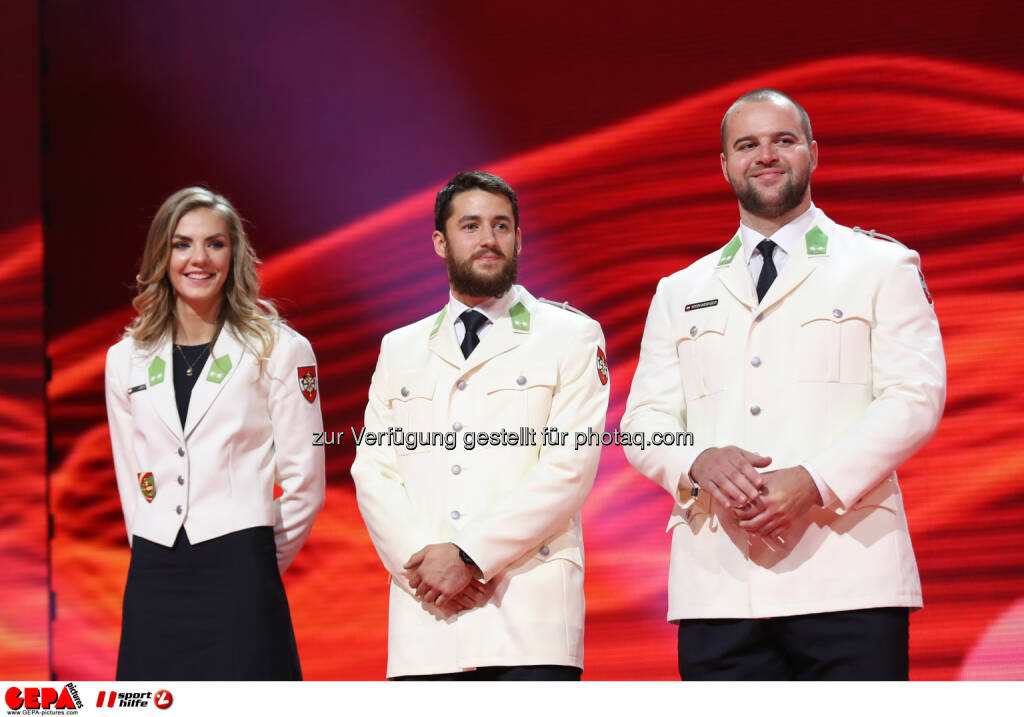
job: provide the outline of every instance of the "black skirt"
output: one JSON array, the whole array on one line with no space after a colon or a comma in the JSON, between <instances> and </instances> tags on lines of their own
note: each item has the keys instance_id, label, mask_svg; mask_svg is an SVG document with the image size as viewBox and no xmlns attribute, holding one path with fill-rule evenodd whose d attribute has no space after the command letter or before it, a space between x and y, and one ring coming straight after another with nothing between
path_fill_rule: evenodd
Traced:
<instances>
[{"instance_id":1,"label":"black skirt","mask_svg":"<svg viewBox=\"0 0 1024 717\"><path fill-rule=\"evenodd\" d=\"M269 526L245 529L193 545L181 529L172 549L135 536L123 604L122 629L116 676L117 680L301 680L301 670L288 604L276 562L273 529Z\"/></svg>"}]
</instances>

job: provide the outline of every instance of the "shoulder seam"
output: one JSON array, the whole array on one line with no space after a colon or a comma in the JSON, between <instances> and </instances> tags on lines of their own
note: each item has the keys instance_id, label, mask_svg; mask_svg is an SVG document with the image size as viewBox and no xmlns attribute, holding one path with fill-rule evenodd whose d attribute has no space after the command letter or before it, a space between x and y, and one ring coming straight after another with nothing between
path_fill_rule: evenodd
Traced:
<instances>
[{"instance_id":1,"label":"shoulder seam","mask_svg":"<svg viewBox=\"0 0 1024 717\"><path fill-rule=\"evenodd\" d=\"M593 320L590 316L581 310L570 305L567 301L559 302L542 297L537 299L537 302L549 305L574 313L589 319Z\"/></svg>"},{"instance_id":2,"label":"shoulder seam","mask_svg":"<svg viewBox=\"0 0 1024 717\"><path fill-rule=\"evenodd\" d=\"M870 238L882 240L892 243L911 251L910 247L891 236L878 232L874 229L868 230L863 229L858 226L851 227L853 232L864 235Z\"/></svg>"}]
</instances>

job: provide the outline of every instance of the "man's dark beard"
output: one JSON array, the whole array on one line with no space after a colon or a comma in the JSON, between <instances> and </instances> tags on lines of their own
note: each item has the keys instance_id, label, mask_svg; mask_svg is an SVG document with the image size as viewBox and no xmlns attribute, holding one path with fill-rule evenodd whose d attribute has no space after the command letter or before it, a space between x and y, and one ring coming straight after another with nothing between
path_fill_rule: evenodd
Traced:
<instances>
[{"instance_id":1,"label":"man's dark beard","mask_svg":"<svg viewBox=\"0 0 1024 717\"><path fill-rule=\"evenodd\" d=\"M510 258L506 258L499 273L490 277L483 277L473 271L473 260L479 253L473 255L461 264L456 263L450 250L446 250L445 258L449 280L454 291L468 296L479 297L497 297L502 295L510 289L516 281L518 266L518 258L515 254ZM501 253L495 250L489 250L495 254L504 257Z\"/></svg>"},{"instance_id":2,"label":"man's dark beard","mask_svg":"<svg viewBox=\"0 0 1024 717\"><path fill-rule=\"evenodd\" d=\"M748 180L745 188L739 188L730 177L729 181L741 206L752 215L768 219L773 219L783 216L798 206L803 199L809 184L810 172L801 175L794 172L791 179L787 181L779 198L771 203L765 202L752 183Z\"/></svg>"}]
</instances>

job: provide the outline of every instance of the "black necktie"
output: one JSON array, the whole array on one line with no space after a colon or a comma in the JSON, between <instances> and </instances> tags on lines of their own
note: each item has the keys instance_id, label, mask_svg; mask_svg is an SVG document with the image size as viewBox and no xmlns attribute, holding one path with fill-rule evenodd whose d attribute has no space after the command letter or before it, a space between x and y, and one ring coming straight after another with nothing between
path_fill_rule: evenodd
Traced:
<instances>
[{"instance_id":1,"label":"black necktie","mask_svg":"<svg viewBox=\"0 0 1024 717\"><path fill-rule=\"evenodd\" d=\"M759 303L761 302L777 276L777 271L773 261L772 255L776 245L773 241L766 239L758 243L757 247L763 258L763 263L756 288Z\"/></svg>"},{"instance_id":2,"label":"black necktie","mask_svg":"<svg viewBox=\"0 0 1024 717\"><path fill-rule=\"evenodd\" d=\"M461 350L466 359L478 345L480 340L477 334L478 330L486 323L487 319L483 314L470 308L461 314L461 319L465 329L465 334L461 344Z\"/></svg>"}]
</instances>

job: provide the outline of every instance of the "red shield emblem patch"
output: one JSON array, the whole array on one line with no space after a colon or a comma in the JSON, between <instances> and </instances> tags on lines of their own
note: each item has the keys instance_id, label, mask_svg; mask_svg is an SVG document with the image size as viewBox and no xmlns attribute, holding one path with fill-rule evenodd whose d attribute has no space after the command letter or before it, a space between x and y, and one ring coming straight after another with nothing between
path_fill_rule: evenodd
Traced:
<instances>
[{"instance_id":1,"label":"red shield emblem patch","mask_svg":"<svg viewBox=\"0 0 1024 717\"><path fill-rule=\"evenodd\" d=\"M297 368L299 386L302 394L308 402L313 403L317 394L317 384L316 365Z\"/></svg>"},{"instance_id":2,"label":"red shield emblem patch","mask_svg":"<svg viewBox=\"0 0 1024 717\"><path fill-rule=\"evenodd\" d=\"M607 385L609 378L609 371L606 356L603 350L599 346L597 349L596 362L597 370L600 381L602 385Z\"/></svg>"},{"instance_id":3,"label":"red shield emblem patch","mask_svg":"<svg viewBox=\"0 0 1024 717\"><path fill-rule=\"evenodd\" d=\"M152 472L137 473L140 489L147 502L151 503L155 496L155 484L153 474Z\"/></svg>"}]
</instances>

